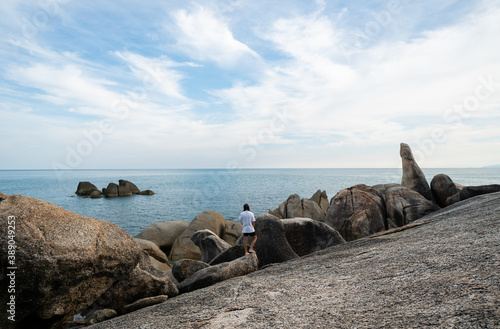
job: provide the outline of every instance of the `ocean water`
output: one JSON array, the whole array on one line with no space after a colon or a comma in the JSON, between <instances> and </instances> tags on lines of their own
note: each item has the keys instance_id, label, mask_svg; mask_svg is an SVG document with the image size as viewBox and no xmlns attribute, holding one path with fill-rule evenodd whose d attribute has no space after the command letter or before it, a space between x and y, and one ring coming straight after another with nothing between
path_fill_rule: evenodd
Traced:
<instances>
[{"instance_id":1,"label":"ocean water","mask_svg":"<svg viewBox=\"0 0 500 329\"><path fill-rule=\"evenodd\" d=\"M44 200L84 216L105 220L116 224L133 236L151 223L172 220L184 220L191 221L198 213L208 210L218 211L228 220L235 220L241 211L244 203L248 203L251 209L257 216L277 207L292 194L297 193L303 198L310 198L318 189L326 190L329 200L342 189L358 184L372 185L386 183L400 183L402 173L401 168L387 169L245 169L233 171L209 169L203 170L194 169L190 170L78 170L59 172L52 171L0 170L0 192L7 194L19 194ZM134 182L141 190L152 189L156 194L152 196L139 196L94 199L79 197L74 194L80 181L89 181L101 189L111 182L118 183L119 178ZM468 185L500 184L500 168L460 169L444 169L423 169L428 182L437 174L444 173L448 175L457 183Z\"/></svg>"}]
</instances>

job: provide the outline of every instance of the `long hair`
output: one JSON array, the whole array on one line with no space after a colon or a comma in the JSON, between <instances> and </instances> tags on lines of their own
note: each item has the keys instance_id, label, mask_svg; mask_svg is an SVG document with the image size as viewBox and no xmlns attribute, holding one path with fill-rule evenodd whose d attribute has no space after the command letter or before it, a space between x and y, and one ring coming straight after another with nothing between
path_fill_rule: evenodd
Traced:
<instances>
[{"instance_id":1,"label":"long hair","mask_svg":"<svg viewBox=\"0 0 500 329\"><path fill-rule=\"evenodd\" d=\"M244 204L243 209L245 211L250 211L249 205L248 204Z\"/></svg>"}]
</instances>

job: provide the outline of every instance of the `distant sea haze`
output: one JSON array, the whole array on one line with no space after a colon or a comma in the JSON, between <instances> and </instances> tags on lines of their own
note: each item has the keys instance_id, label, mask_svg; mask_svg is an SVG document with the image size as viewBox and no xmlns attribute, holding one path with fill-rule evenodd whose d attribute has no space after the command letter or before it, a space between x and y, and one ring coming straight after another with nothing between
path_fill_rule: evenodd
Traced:
<instances>
[{"instance_id":1,"label":"distant sea haze","mask_svg":"<svg viewBox=\"0 0 500 329\"><path fill-rule=\"evenodd\" d=\"M292 194L299 194L301 198L310 198L318 189L326 190L329 200L342 189L358 184L373 185L387 183L400 183L402 172L400 168L375 169L245 169L234 171L207 169L173 170L80 170L66 171L61 175L49 170L40 171L32 170L0 170L0 192L7 194L19 194L47 201L84 216L105 220L116 224L133 236L151 223L172 220L184 220L191 221L198 213L208 210L218 211L228 220L235 220L241 211L244 203L248 203L251 209L257 216L276 208ZM94 199L78 197L74 193L80 181L89 181L101 189L111 182L117 183L121 178L135 183L141 190L152 189L156 195ZM477 185L500 184L500 166L484 168L449 168L422 169L429 183L436 174L443 173L449 175L454 182L468 186Z\"/></svg>"}]
</instances>

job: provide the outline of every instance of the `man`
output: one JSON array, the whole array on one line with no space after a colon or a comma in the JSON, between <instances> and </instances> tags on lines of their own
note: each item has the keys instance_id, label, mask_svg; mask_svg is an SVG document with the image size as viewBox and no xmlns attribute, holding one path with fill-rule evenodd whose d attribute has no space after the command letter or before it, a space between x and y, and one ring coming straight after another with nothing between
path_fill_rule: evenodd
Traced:
<instances>
[{"instance_id":1,"label":"man","mask_svg":"<svg viewBox=\"0 0 500 329\"><path fill-rule=\"evenodd\" d=\"M251 212L248 204L244 204L243 209L244 211L239 215L239 220L243 225L242 232L244 236L244 245L245 255L256 252L253 249L257 239L257 236L255 232L255 215ZM251 243L250 248L247 252L248 235L249 236L253 237L253 241Z\"/></svg>"}]
</instances>

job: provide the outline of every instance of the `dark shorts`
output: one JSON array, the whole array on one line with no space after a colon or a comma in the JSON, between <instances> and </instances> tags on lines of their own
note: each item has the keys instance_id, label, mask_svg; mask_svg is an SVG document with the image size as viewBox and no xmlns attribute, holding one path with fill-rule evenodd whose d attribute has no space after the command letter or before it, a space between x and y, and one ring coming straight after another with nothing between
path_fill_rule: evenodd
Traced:
<instances>
[{"instance_id":1,"label":"dark shorts","mask_svg":"<svg viewBox=\"0 0 500 329\"><path fill-rule=\"evenodd\" d=\"M252 236L252 237L256 235L255 230L254 232L248 233L243 233L244 236Z\"/></svg>"}]
</instances>

